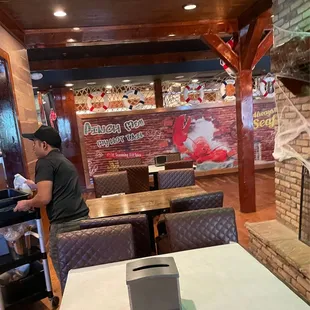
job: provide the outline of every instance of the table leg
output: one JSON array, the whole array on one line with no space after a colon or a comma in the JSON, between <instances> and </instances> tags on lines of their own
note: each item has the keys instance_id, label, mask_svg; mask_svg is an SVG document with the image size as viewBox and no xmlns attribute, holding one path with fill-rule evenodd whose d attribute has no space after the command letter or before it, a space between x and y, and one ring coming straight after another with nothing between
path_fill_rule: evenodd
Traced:
<instances>
[{"instance_id":1,"label":"table leg","mask_svg":"<svg viewBox=\"0 0 310 310\"><path fill-rule=\"evenodd\" d=\"M154 185L154 190L158 190L158 173L154 173L153 175Z\"/></svg>"},{"instance_id":2,"label":"table leg","mask_svg":"<svg viewBox=\"0 0 310 310\"><path fill-rule=\"evenodd\" d=\"M152 213L147 213L147 217L149 226L149 232L151 244L151 248L152 252L156 253L155 237L154 230L153 222L154 216Z\"/></svg>"}]
</instances>

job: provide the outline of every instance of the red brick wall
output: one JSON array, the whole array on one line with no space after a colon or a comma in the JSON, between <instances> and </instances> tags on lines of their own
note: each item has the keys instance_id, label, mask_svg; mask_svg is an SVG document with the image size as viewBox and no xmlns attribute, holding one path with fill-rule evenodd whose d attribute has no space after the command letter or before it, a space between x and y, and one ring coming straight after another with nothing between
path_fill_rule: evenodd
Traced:
<instances>
[{"instance_id":1,"label":"red brick wall","mask_svg":"<svg viewBox=\"0 0 310 310\"><path fill-rule=\"evenodd\" d=\"M92 126L97 125L101 126L111 124L115 124L114 133L88 134L84 133L85 145L90 174L113 170L113 160L122 157L142 157L144 163L153 164L153 156L166 152L181 151L183 158L193 158L198 164L197 170L217 169L237 166L237 150L235 105L179 111L169 111L162 113L150 113L138 115L106 116L98 118L83 119L84 130L89 122ZM273 160L272 155L273 150L274 132L272 120L274 114L274 102L256 103L253 111L261 113L254 118L256 126L255 135L255 141L260 143L261 147L262 160ZM183 116L185 121L190 121L190 127L185 131L178 130L177 138L173 138L176 127L176 120ZM124 126L125 121L134 120L143 120L139 127L128 132ZM122 136L120 143L108 146L102 144L98 146L98 140L108 139ZM138 135L138 140L129 142L125 135L133 134ZM185 144L176 142L182 138L186 140ZM205 150L209 147L209 151Z\"/></svg>"}]
</instances>

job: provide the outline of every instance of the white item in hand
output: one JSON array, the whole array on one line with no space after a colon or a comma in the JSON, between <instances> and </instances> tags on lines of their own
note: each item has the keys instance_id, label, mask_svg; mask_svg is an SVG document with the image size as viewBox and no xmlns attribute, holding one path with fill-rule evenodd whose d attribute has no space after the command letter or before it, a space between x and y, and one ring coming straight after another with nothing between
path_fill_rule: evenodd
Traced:
<instances>
[{"instance_id":1,"label":"white item in hand","mask_svg":"<svg viewBox=\"0 0 310 310\"><path fill-rule=\"evenodd\" d=\"M23 175L17 174L14 177L14 188L17 190L21 190L23 192L27 193L32 194L32 191L30 187L26 184L27 180L27 179L22 176Z\"/></svg>"}]
</instances>

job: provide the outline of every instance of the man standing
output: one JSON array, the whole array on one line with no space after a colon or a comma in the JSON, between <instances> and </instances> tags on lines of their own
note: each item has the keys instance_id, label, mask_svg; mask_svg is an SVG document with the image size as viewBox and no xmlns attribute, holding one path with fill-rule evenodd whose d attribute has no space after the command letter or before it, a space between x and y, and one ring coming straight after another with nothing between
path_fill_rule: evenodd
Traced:
<instances>
[{"instance_id":1,"label":"man standing","mask_svg":"<svg viewBox=\"0 0 310 310\"><path fill-rule=\"evenodd\" d=\"M28 179L27 184L33 189L37 189L37 193L34 199L19 201L14 211L27 211L34 208L40 208L46 206L47 213L50 223L50 227L49 248L54 267L59 278L58 252L57 249L57 234L79 229L80 221L88 217L89 210L82 197L82 193L78 178L78 174L74 166L60 151L61 145L61 139L58 132L50 126L41 126L34 134L22 134L23 137L33 141L33 148L38 160L36 164L35 175L35 183Z\"/></svg>"}]
</instances>

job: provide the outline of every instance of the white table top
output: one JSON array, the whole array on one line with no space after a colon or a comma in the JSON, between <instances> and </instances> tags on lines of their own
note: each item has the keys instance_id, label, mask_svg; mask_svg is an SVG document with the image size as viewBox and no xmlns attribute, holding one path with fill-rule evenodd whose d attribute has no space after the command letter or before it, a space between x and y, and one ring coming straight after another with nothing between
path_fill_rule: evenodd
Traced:
<instances>
[{"instance_id":1,"label":"white table top","mask_svg":"<svg viewBox=\"0 0 310 310\"><path fill-rule=\"evenodd\" d=\"M233 310L309 310L309 306L296 295L261 264L241 247L237 244L226 245L174 253L165 256L173 256L179 271L181 296L184 310L222 310L226 309ZM74 270L70 270L60 310L96 310L100 309L117 310L130 310L126 280L126 261ZM189 305L194 303L195 307Z\"/></svg>"},{"instance_id":2,"label":"white table top","mask_svg":"<svg viewBox=\"0 0 310 310\"><path fill-rule=\"evenodd\" d=\"M148 166L149 174L159 173L157 172L162 171L166 170L165 169L165 166L160 166L150 165ZM193 165L193 167L195 170L197 166L195 165Z\"/></svg>"}]
</instances>

